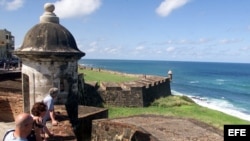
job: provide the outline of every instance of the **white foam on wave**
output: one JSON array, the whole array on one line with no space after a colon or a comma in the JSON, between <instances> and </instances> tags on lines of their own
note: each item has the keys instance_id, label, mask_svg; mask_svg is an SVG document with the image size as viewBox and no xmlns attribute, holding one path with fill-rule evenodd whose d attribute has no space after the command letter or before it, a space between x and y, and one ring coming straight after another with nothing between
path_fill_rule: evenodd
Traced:
<instances>
[{"instance_id":1,"label":"white foam on wave","mask_svg":"<svg viewBox=\"0 0 250 141\"><path fill-rule=\"evenodd\" d=\"M205 107L215 110L231 115L239 118L242 119L250 121L250 115L243 113L239 111L240 109L235 107L231 104L228 102L224 100L211 100L211 99L206 101L196 100L198 99L193 99L196 103L204 107Z\"/></svg>"},{"instance_id":2,"label":"white foam on wave","mask_svg":"<svg viewBox=\"0 0 250 141\"><path fill-rule=\"evenodd\" d=\"M93 68L96 67L92 64L86 64L82 63L79 65L86 67L90 67L88 68L93 67Z\"/></svg>"},{"instance_id":3,"label":"white foam on wave","mask_svg":"<svg viewBox=\"0 0 250 141\"><path fill-rule=\"evenodd\" d=\"M250 121L250 115L242 112L239 112L244 110L245 109L238 108L234 106L234 105L229 102L223 97L220 99L214 99L202 97L196 96L186 95L182 93L177 92L172 90L172 94L175 95L184 95L189 97L196 103L201 106L206 107L210 109L216 110L232 116L245 120Z\"/></svg>"},{"instance_id":4,"label":"white foam on wave","mask_svg":"<svg viewBox=\"0 0 250 141\"><path fill-rule=\"evenodd\" d=\"M191 81L188 83L194 84L199 83L199 81Z\"/></svg>"},{"instance_id":5,"label":"white foam on wave","mask_svg":"<svg viewBox=\"0 0 250 141\"><path fill-rule=\"evenodd\" d=\"M218 85L222 85L228 80L220 79L216 79L216 84Z\"/></svg>"},{"instance_id":6,"label":"white foam on wave","mask_svg":"<svg viewBox=\"0 0 250 141\"><path fill-rule=\"evenodd\" d=\"M220 79L216 79L216 81L223 82L227 81L228 80Z\"/></svg>"}]
</instances>

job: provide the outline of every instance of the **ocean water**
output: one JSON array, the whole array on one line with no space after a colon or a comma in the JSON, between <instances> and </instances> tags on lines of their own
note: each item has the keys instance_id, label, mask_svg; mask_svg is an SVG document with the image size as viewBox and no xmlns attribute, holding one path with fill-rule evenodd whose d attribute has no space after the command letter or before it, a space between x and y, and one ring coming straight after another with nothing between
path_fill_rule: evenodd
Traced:
<instances>
[{"instance_id":1,"label":"ocean water","mask_svg":"<svg viewBox=\"0 0 250 141\"><path fill-rule=\"evenodd\" d=\"M78 63L90 67L118 71L126 73L140 74L153 75L163 76L167 77L168 70L171 70L173 74L173 78L171 84L172 94L177 95L185 95L193 99L197 104L216 110L250 121L250 64L236 63L222 63L200 62L190 62L168 61L160 61L138 60L111 60L89 59L81 59Z\"/></svg>"}]
</instances>

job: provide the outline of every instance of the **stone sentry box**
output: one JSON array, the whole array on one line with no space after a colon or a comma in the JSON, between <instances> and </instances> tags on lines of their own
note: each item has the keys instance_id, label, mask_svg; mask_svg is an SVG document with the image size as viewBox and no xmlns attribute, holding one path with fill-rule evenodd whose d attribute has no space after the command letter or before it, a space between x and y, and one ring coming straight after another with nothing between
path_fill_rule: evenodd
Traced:
<instances>
[{"instance_id":1,"label":"stone sentry box","mask_svg":"<svg viewBox=\"0 0 250 141\"><path fill-rule=\"evenodd\" d=\"M18 49L13 52L22 59L22 90L24 102L24 112L29 112L32 106L35 102L40 101L47 95L48 91L51 87L56 87L60 89L57 100L57 104L67 104L76 102L77 105L78 79L78 60L86 54L80 51L77 47L75 40L73 36L66 28L59 24L59 19L53 12L55 8L53 4L47 3L44 6L45 11L41 17L40 15L40 22L34 26L26 33L22 46Z\"/></svg>"}]
</instances>

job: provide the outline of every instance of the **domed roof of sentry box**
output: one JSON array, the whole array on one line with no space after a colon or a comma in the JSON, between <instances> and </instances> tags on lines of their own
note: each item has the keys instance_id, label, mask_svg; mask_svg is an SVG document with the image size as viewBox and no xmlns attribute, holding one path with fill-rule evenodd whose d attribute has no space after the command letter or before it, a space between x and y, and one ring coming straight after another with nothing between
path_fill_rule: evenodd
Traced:
<instances>
[{"instance_id":1,"label":"domed roof of sentry box","mask_svg":"<svg viewBox=\"0 0 250 141\"><path fill-rule=\"evenodd\" d=\"M23 57L29 55L40 57L47 57L51 55L68 56L68 57L73 56L79 59L83 56L85 55L85 53L80 51L77 46L76 42L72 34L63 26L59 24L59 19L53 12L55 8L53 4L49 3L47 3L43 6L45 11L41 17L40 15L40 23L37 24L28 31L25 36L22 46L13 53L19 56Z\"/></svg>"}]
</instances>

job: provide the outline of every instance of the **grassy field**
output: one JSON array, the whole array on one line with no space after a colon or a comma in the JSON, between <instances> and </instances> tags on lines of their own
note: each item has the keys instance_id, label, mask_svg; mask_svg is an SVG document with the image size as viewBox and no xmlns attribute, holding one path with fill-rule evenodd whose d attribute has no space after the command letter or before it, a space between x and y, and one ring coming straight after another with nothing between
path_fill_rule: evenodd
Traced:
<instances>
[{"instance_id":1,"label":"grassy field","mask_svg":"<svg viewBox=\"0 0 250 141\"><path fill-rule=\"evenodd\" d=\"M84 73L84 77L85 81L89 81L104 82L119 82L132 81L138 79L137 77L127 76L122 75L118 74L109 73L105 71L101 71L86 69L82 69L80 70L79 68L79 73Z\"/></svg>"},{"instance_id":2,"label":"grassy field","mask_svg":"<svg viewBox=\"0 0 250 141\"><path fill-rule=\"evenodd\" d=\"M169 96L167 97L161 98L151 103L151 106L147 107L139 108L119 107L115 107L106 105L106 106L109 110L109 118L114 118L128 116L144 114L150 114L170 116L185 118L190 118L198 120L209 124L220 129L223 129L223 125L228 124L250 124L250 122L223 113L215 110L209 109L205 107L200 106L193 102L192 100L185 96ZM129 77L121 75L108 73L109 72L101 72L82 69L84 70L79 70L79 73L84 73L85 75L84 79L88 82L89 81L94 81L101 82L99 81L108 82L118 82L129 81L139 79L136 77Z\"/></svg>"}]
</instances>

